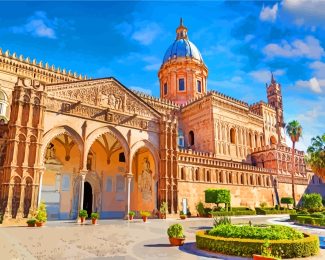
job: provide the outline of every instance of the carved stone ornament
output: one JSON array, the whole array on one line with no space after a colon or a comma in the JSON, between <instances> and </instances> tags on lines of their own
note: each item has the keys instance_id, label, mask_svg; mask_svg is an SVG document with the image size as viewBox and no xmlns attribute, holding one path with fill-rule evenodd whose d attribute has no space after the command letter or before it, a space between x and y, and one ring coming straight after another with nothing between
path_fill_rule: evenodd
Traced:
<instances>
[{"instance_id":1,"label":"carved stone ornament","mask_svg":"<svg viewBox=\"0 0 325 260\"><path fill-rule=\"evenodd\" d=\"M150 169L150 163L147 157L145 157L143 163L143 169L138 179L138 188L139 190L142 194L142 199L145 201L150 201L152 198L152 172Z\"/></svg>"}]
</instances>

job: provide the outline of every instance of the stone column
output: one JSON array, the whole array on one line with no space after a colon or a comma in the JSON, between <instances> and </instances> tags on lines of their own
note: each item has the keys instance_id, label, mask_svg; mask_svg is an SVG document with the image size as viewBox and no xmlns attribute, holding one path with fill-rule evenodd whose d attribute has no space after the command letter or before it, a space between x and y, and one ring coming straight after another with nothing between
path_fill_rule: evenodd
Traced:
<instances>
[{"instance_id":1,"label":"stone column","mask_svg":"<svg viewBox=\"0 0 325 260\"><path fill-rule=\"evenodd\" d=\"M9 184L8 200L5 212L5 218L12 218L12 202L13 192L13 188L14 184L10 183Z\"/></svg>"},{"instance_id":2,"label":"stone column","mask_svg":"<svg viewBox=\"0 0 325 260\"><path fill-rule=\"evenodd\" d=\"M85 170L80 172L81 176L81 187L80 192L81 190L80 195L80 209L83 209L84 195L84 185L86 174Z\"/></svg>"},{"instance_id":3,"label":"stone column","mask_svg":"<svg viewBox=\"0 0 325 260\"><path fill-rule=\"evenodd\" d=\"M126 216L129 221L129 214L128 214L130 211L130 200L131 186L131 182L133 175L132 173L127 173L126 172L125 177L127 180L127 213L126 211L127 216Z\"/></svg>"},{"instance_id":4,"label":"stone column","mask_svg":"<svg viewBox=\"0 0 325 260\"><path fill-rule=\"evenodd\" d=\"M24 206L25 194L25 190L26 184L21 184L21 191L20 198L19 207L17 213L17 218L23 218L24 216Z\"/></svg>"},{"instance_id":5,"label":"stone column","mask_svg":"<svg viewBox=\"0 0 325 260\"><path fill-rule=\"evenodd\" d=\"M44 173L44 171L39 171L40 178L39 181L39 185L38 196L38 200L37 207L40 205L41 199L42 181Z\"/></svg>"}]
</instances>

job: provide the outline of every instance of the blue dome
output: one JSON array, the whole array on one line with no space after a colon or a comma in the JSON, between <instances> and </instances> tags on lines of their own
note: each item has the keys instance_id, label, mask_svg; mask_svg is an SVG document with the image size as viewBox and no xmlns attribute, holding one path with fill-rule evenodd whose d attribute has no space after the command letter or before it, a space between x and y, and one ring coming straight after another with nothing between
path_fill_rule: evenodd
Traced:
<instances>
[{"instance_id":1,"label":"blue dome","mask_svg":"<svg viewBox=\"0 0 325 260\"><path fill-rule=\"evenodd\" d=\"M168 48L164 56L163 63L163 64L167 62L170 59L180 57L188 57L193 58L199 61L203 62L202 56L197 48L192 42L187 39L182 38L180 39L176 39L174 43Z\"/></svg>"}]
</instances>

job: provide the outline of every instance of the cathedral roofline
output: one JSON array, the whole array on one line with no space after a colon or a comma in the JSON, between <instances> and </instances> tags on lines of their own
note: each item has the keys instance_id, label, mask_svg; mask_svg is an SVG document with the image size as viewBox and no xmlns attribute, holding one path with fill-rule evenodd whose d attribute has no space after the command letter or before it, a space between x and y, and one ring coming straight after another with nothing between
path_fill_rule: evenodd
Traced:
<instances>
[{"instance_id":1,"label":"cathedral roofline","mask_svg":"<svg viewBox=\"0 0 325 260\"><path fill-rule=\"evenodd\" d=\"M26 58L22 55L17 56L16 52L12 53L12 55L8 49L4 52L3 53L2 48L0 48L0 57L2 57L17 61L17 62L35 67L39 69L43 69L54 73L60 74L67 77L71 78L73 80L78 80L87 79L89 78L85 75L78 74L77 72L71 72L71 70L68 71L68 70L64 68L62 69L59 67L56 68L54 64L50 65L46 62L47 63L43 63L43 61L37 61L34 57L34 59L27 57Z\"/></svg>"}]
</instances>

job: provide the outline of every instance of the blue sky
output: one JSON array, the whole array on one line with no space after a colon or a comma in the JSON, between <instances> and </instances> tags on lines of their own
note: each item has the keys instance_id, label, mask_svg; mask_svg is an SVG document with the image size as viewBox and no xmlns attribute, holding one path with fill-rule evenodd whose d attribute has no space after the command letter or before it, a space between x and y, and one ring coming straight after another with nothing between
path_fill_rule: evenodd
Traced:
<instances>
[{"instance_id":1,"label":"blue sky","mask_svg":"<svg viewBox=\"0 0 325 260\"><path fill-rule=\"evenodd\" d=\"M254 1L172 2L135 2L0 2L0 48L45 62L95 78L113 76L128 87L144 91L159 96L159 87L157 73L166 50L175 39L175 30L182 16L189 31L189 39L198 47L209 70L208 89L214 89L236 98L252 103L262 100L266 100L265 85L270 79L270 70L274 73L277 79L282 85L286 122L295 119L300 121L304 129L304 138L297 148L304 149L309 145L311 137L325 133L325 1L291 0L252 2Z\"/></svg>"}]
</instances>

